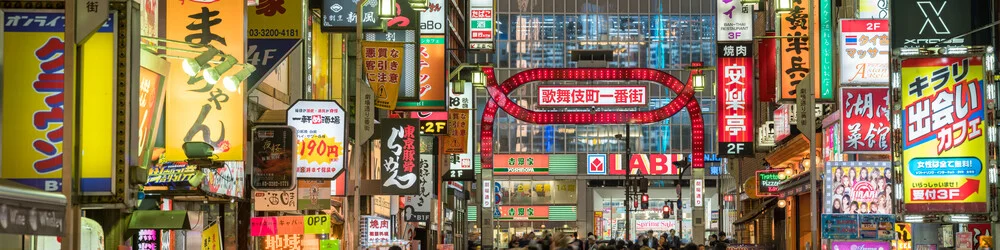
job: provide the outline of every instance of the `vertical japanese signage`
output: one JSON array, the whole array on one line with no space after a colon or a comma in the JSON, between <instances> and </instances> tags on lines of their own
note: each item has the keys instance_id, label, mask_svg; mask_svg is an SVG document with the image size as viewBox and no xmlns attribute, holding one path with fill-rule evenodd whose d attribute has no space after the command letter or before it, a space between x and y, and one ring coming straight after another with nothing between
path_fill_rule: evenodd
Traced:
<instances>
[{"instance_id":1,"label":"vertical japanese signage","mask_svg":"<svg viewBox=\"0 0 1000 250\"><path fill-rule=\"evenodd\" d=\"M0 177L8 179L46 191L60 191L62 186L63 149L63 59L65 18L63 13L5 12L4 17L3 48L2 83L3 92L2 167ZM113 181L115 122L115 39L114 18L110 15L108 21L80 48L80 65L87 65L87 70L80 71L80 102L78 108L82 118L77 125L82 129L79 147L87 149L80 159L82 167L81 190L86 193L107 193L113 191ZM147 73L143 76L156 78L155 73L151 75Z\"/></svg>"},{"instance_id":2,"label":"vertical japanese signage","mask_svg":"<svg viewBox=\"0 0 1000 250\"><path fill-rule=\"evenodd\" d=\"M140 63L138 91L132 92L138 95L133 96L134 104L132 110L132 121L131 126L133 126L132 137L135 146L131 147L131 152L133 156L130 163L143 169L148 169L153 159L153 145L159 135L163 113L165 73L169 70L169 64L153 54L146 51L142 51Z\"/></svg>"},{"instance_id":3,"label":"vertical japanese signage","mask_svg":"<svg viewBox=\"0 0 1000 250\"><path fill-rule=\"evenodd\" d=\"M222 245L223 246L221 234L219 222L216 222L211 226L206 229L202 232L202 239L201 250L219 250L223 249Z\"/></svg>"},{"instance_id":4,"label":"vertical japanese signage","mask_svg":"<svg viewBox=\"0 0 1000 250\"><path fill-rule=\"evenodd\" d=\"M770 196L778 196L778 189L781 182L781 179L779 175L783 170L769 170L765 171L756 171L757 183L757 195L761 197Z\"/></svg>"},{"instance_id":5,"label":"vertical japanese signage","mask_svg":"<svg viewBox=\"0 0 1000 250\"><path fill-rule=\"evenodd\" d=\"M391 233L390 220L369 216L364 219L364 224L361 228L361 241L362 245L369 245L379 243L389 242L392 237Z\"/></svg>"},{"instance_id":6,"label":"vertical japanese signage","mask_svg":"<svg viewBox=\"0 0 1000 250\"><path fill-rule=\"evenodd\" d=\"M492 207L493 200L493 196L492 192L493 190L494 192L492 183L488 180L484 180L483 185L481 190L482 196L482 207L484 208L488 208Z\"/></svg>"},{"instance_id":7,"label":"vertical japanese signage","mask_svg":"<svg viewBox=\"0 0 1000 250\"><path fill-rule=\"evenodd\" d=\"M778 142L788 137L791 133L790 129L791 117L792 117L790 108L794 106L790 104L783 104L773 112L774 119L774 129L775 133L774 142Z\"/></svg>"},{"instance_id":8,"label":"vertical japanese signage","mask_svg":"<svg viewBox=\"0 0 1000 250\"><path fill-rule=\"evenodd\" d=\"M247 8L247 54L246 62L258 68L246 79L251 89L255 86L266 76L282 61L288 56L292 49L296 47L302 39L303 5L302 0L263 0L256 6Z\"/></svg>"},{"instance_id":9,"label":"vertical japanese signage","mask_svg":"<svg viewBox=\"0 0 1000 250\"><path fill-rule=\"evenodd\" d=\"M441 110L445 109L445 103L446 93L445 82L447 81L445 73L445 45L443 36L429 36L420 38L420 55L419 93L419 100L410 102L398 102L396 110Z\"/></svg>"},{"instance_id":10,"label":"vertical japanese signage","mask_svg":"<svg viewBox=\"0 0 1000 250\"><path fill-rule=\"evenodd\" d=\"M372 87L375 93L375 107L386 110L395 110L400 88L401 74L404 68L403 61L404 56L403 43L391 42L376 42L366 41L362 43L364 54L363 53L364 63L365 75L368 82Z\"/></svg>"},{"instance_id":11,"label":"vertical japanese signage","mask_svg":"<svg viewBox=\"0 0 1000 250\"><path fill-rule=\"evenodd\" d=\"M813 54L809 47L809 40L813 32L809 19L810 12L808 0L791 0L794 4L790 12L780 14L780 36L788 36L791 38L780 39L779 48L779 52L781 56L779 74L781 74L780 97L781 100L794 100L796 96L796 86L799 84L814 84L815 89L820 89L819 81L809 82L804 82L806 76L812 68L810 64L810 56ZM815 91L816 99L820 98L821 91Z\"/></svg>"},{"instance_id":12,"label":"vertical japanese signage","mask_svg":"<svg viewBox=\"0 0 1000 250\"><path fill-rule=\"evenodd\" d=\"M244 161L245 122L244 115L244 89L240 81L230 84L212 84L202 78L202 73L198 72L193 76L187 74L182 62L174 63L167 78L166 114L165 127L166 159L170 161L187 160L182 145L186 142L205 142L214 147L215 160L226 161ZM236 65L230 71L237 71L245 59L245 10L246 0L220 0L208 2L195 2L167 1L166 12L166 23L188 25L167 25L166 39L214 47L235 61ZM191 53L178 50L167 50L167 56L194 57ZM206 69L222 68L209 64ZM180 48L191 48L183 45L176 45Z\"/></svg>"},{"instance_id":13,"label":"vertical japanese signage","mask_svg":"<svg viewBox=\"0 0 1000 250\"><path fill-rule=\"evenodd\" d=\"M842 87L840 93L840 109L842 120L840 144L844 152L853 154L862 153L886 153L890 151L890 142L889 103L890 99L888 87Z\"/></svg>"},{"instance_id":14,"label":"vertical japanese signage","mask_svg":"<svg viewBox=\"0 0 1000 250\"><path fill-rule=\"evenodd\" d=\"M297 139L295 129L289 126L256 126L252 132L253 138L253 148L252 157L253 161L252 186L255 189L291 190L295 185L296 176L295 165L297 155L295 149Z\"/></svg>"},{"instance_id":15,"label":"vertical japanese signage","mask_svg":"<svg viewBox=\"0 0 1000 250\"><path fill-rule=\"evenodd\" d=\"M892 185L893 181L889 162L869 162L852 161L848 162L826 162L824 181L824 213L843 214L892 214L893 196Z\"/></svg>"},{"instance_id":16,"label":"vertical japanese signage","mask_svg":"<svg viewBox=\"0 0 1000 250\"><path fill-rule=\"evenodd\" d=\"M460 154L465 153L468 149L470 126L470 119L469 115L470 111L466 110L448 110L448 133L444 141L444 149L445 153L456 154Z\"/></svg>"},{"instance_id":17,"label":"vertical japanese signage","mask_svg":"<svg viewBox=\"0 0 1000 250\"><path fill-rule=\"evenodd\" d=\"M841 122L836 122L828 125L823 128L822 153L823 162L839 161L843 161L845 156L842 151L841 130Z\"/></svg>"},{"instance_id":18,"label":"vertical japanese signage","mask_svg":"<svg viewBox=\"0 0 1000 250\"><path fill-rule=\"evenodd\" d=\"M382 194L401 195L420 195L420 169L417 149L420 139L417 134L419 123L417 119L384 119L381 124L381 162Z\"/></svg>"},{"instance_id":19,"label":"vertical japanese signage","mask_svg":"<svg viewBox=\"0 0 1000 250\"><path fill-rule=\"evenodd\" d=\"M949 40L947 39L967 33L977 28L989 25L991 19L990 2L935 0L892 0L891 7L892 44L894 48L907 47L932 46L940 42L942 46L981 45L991 45L992 36L990 32L976 32L963 37Z\"/></svg>"},{"instance_id":20,"label":"vertical japanese signage","mask_svg":"<svg viewBox=\"0 0 1000 250\"><path fill-rule=\"evenodd\" d=\"M819 54L814 54L819 65L815 65L816 71L819 72L818 85L820 87L815 90L818 94L817 98L828 99L833 99L834 94L833 83L833 57L833 27L832 0L819 0L818 3L813 3L814 8L818 7L819 19L818 27L814 29L814 33L818 33L819 43L814 43L819 49Z\"/></svg>"},{"instance_id":21,"label":"vertical japanese signage","mask_svg":"<svg viewBox=\"0 0 1000 250\"><path fill-rule=\"evenodd\" d=\"M753 41L752 34L753 6L749 5L743 5L739 0L719 0L717 3L717 41Z\"/></svg>"},{"instance_id":22,"label":"vertical japanese signage","mask_svg":"<svg viewBox=\"0 0 1000 250\"><path fill-rule=\"evenodd\" d=\"M445 4L445 0L426 0L427 8L420 15L420 34L444 34L445 32L444 26L446 15L447 5Z\"/></svg>"},{"instance_id":23,"label":"vertical japanese signage","mask_svg":"<svg viewBox=\"0 0 1000 250\"><path fill-rule=\"evenodd\" d=\"M469 45L470 49L484 49L489 50L494 48L495 21L494 12L493 0L470 0L469 31Z\"/></svg>"},{"instance_id":24,"label":"vertical japanese signage","mask_svg":"<svg viewBox=\"0 0 1000 250\"><path fill-rule=\"evenodd\" d=\"M717 109L719 113L718 130L720 155L730 156L753 155L752 144L754 140L753 115L753 85L753 62L752 43L731 43L718 45L718 92L720 96Z\"/></svg>"},{"instance_id":25,"label":"vertical japanese signage","mask_svg":"<svg viewBox=\"0 0 1000 250\"><path fill-rule=\"evenodd\" d=\"M154 229L142 229L137 232L136 236L132 242L132 249L139 250L161 250L160 237L160 230Z\"/></svg>"},{"instance_id":26,"label":"vertical japanese signage","mask_svg":"<svg viewBox=\"0 0 1000 250\"><path fill-rule=\"evenodd\" d=\"M473 87L472 82L468 81L460 81L456 82L450 82L448 85L448 109L450 110L454 109L469 110L473 109L473 102L472 100L474 91Z\"/></svg>"},{"instance_id":27,"label":"vertical japanese signage","mask_svg":"<svg viewBox=\"0 0 1000 250\"><path fill-rule=\"evenodd\" d=\"M776 81L778 80L777 60L780 59L773 56L757 56L758 77L757 88L758 93L757 97L760 102L775 102ZM780 39L760 39L756 41L759 55L777 55L777 41ZM775 32L766 32L764 36L775 36Z\"/></svg>"},{"instance_id":28,"label":"vertical japanese signage","mask_svg":"<svg viewBox=\"0 0 1000 250\"><path fill-rule=\"evenodd\" d=\"M844 84L885 84L889 82L889 56L890 50L888 21L884 19L840 19L841 38L840 63L840 82Z\"/></svg>"},{"instance_id":29,"label":"vertical japanese signage","mask_svg":"<svg viewBox=\"0 0 1000 250\"><path fill-rule=\"evenodd\" d=\"M293 104L287 111L287 125L295 127L297 138L297 152L296 171L299 178L333 178L340 174L344 169L345 150L344 131L347 122L345 112L341 106L335 101L300 100Z\"/></svg>"},{"instance_id":30,"label":"vertical japanese signage","mask_svg":"<svg viewBox=\"0 0 1000 250\"><path fill-rule=\"evenodd\" d=\"M435 173L436 166L434 160L434 154L420 154L420 173L419 178L421 181L418 195L410 195L404 196L405 202L403 209L403 217L406 222L429 222L431 214L432 201L435 189L435 185L437 177Z\"/></svg>"},{"instance_id":31,"label":"vertical japanese signage","mask_svg":"<svg viewBox=\"0 0 1000 250\"><path fill-rule=\"evenodd\" d=\"M903 166L904 206L908 213L932 213L936 212L965 213L980 213L987 212L988 193L986 189L986 151L984 97L984 71L983 58L978 56L963 57L921 58L904 59L901 63L902 127L901 133Z\"/></svg>"},{"instance_id":32,"label":"vertical japanese signage","mask_svg":"<svg viewBox=\"0 0 1000 250\"><path fill-rule=\"evenodd\" d=\"M693 179L694 199L694 203L696 207L700 207L704 205L704 196L703 198L704 192L704 179L695 179L694 181Z\"/></svg>"}]
</instances>

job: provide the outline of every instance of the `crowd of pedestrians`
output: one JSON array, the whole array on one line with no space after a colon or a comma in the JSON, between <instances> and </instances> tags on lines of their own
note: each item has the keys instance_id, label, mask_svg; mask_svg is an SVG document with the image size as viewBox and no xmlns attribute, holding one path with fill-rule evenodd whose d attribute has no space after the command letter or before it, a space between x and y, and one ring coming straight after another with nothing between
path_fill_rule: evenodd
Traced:
<instances>
[{"instance_id":1,"label":"crowd of pedestrians","mask_svg":"<svg viewBox=\"0 0 1000 250\"><path fill-rule=\"evenodd\" d=\"M554 235L546 231L539 235L532 232L520 237L514 235L507 244L507 249L542 250L725 250L732 241L726 236L725 232L710 236L707 244L695 244L691 242L683 242L674 229L668 233L654 234L653 230L641 234L633 241L621 239L617 240L604 240L598 241L594 233L589 233L585 239L578 238L577 233L567 234L558 233Z\"/></svg>"}]
</instances>

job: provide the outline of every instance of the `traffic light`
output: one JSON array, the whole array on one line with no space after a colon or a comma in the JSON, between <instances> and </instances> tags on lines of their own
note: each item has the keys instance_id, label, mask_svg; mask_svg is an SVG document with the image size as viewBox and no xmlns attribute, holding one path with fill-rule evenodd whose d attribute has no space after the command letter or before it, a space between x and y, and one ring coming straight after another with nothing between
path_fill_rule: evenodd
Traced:
<instances>
[{"instance_id":1,"label":"traffic light","mask_svg":"<svg viewBox=\"0 0 1000 250\"><path fill-rule=\"evenodd\" d=\"M662 209L663 213L662 214L662 218L665 219L669 219L672 212L671 205L667 204L669 205L664 205L664 207Z\"/></svg>"},{"instance_id":2,"label":"traffic light","mask_svg":"<svg viewBox=\"0 0 1000 250\"><path fill-rule=\"evenodd\" d=\"M644 210L649 208L649 198L648 194L642 194L641 201L641 209L643 209Z\"/></svg>"},{"instance_id":3,"label":"traffic light","mask_svg":"<svg viewBox=\"0 0 1000 250\"><path fill-rule=\"evenodd\" d=\"M644 177L643 177L638 180L639 184L639 192L642 193L648 193L649 185L649 180Z\"/></svg>"}]
</instances>

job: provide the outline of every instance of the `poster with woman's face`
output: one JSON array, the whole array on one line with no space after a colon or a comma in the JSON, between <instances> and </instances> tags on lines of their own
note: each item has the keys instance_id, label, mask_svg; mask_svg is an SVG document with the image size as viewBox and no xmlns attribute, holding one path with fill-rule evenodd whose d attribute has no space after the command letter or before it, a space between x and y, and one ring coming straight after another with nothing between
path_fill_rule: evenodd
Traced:
<instances>
[{"instance_id":1,"label":"poster with woman's face","mask_svg":"<svg viewBox=\"0 0 1000 250\"><path fill-rule=\"evenodd\" d=\"M825 213L842 214L892 214L892 183L889 162L827 162L825 183L828 189L824 190L825 196L832 204L825 207Z\"/></svg>"}]
</instances>

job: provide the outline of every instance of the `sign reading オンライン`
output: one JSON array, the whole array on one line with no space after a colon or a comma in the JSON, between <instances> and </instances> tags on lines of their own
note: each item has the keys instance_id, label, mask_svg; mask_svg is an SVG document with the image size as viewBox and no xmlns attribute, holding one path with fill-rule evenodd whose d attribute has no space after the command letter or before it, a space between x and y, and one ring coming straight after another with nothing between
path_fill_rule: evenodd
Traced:
<instances>
[{"instance_id":1,"label":"sign reading \u30aa\u30f3\u30e9\u30a4\u30f3","mask_svg":"<svg viewBox=\"0 0 1000 250\"><path fill-rule=\"evenodd\" d=\"M986 189L986 128L984 74L983 58L979 56L956 57L910 58L901 60L901 72L902 128L901 135L903 166L904 206L906 213L980 213L987 212L988 193Z\"/></svg>"}]
</instances>

